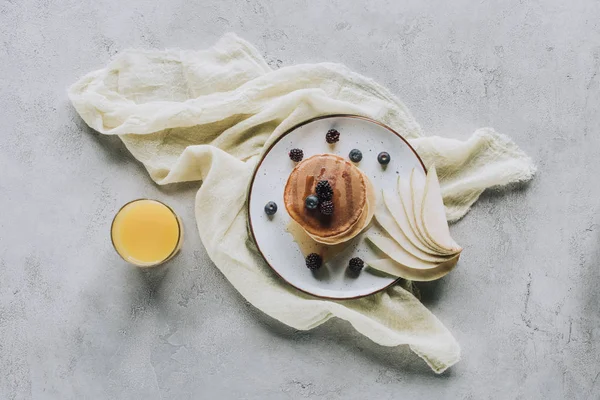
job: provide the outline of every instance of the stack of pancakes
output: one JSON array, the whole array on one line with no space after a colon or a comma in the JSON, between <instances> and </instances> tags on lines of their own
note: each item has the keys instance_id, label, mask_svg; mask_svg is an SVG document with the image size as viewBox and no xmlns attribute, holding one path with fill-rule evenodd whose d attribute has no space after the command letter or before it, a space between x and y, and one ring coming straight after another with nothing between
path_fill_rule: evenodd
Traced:
<instances>
[{"instance_id":1,"label":"stack of pancakes","mask_svg":"<svg viewBox=\"0 0 600 400\"><path fill-rule=\"evenodd\" d=\"M355 166L341 157L331 154L320 154L311 157L299 163L291 173L286 184L284 194L284 203L289 214L306 232L314 240L324 244L333 245L348 241L360 233L363 229L369 225L375 210L375 192L369 179ZM305 207L305 200L308 195L315 194L315 185L322 180L328 180L333 190L333 196L332 200L334 207L333 215L327 216L320 213L318 209L310 210Z\"/></svg>"}]
</instances>

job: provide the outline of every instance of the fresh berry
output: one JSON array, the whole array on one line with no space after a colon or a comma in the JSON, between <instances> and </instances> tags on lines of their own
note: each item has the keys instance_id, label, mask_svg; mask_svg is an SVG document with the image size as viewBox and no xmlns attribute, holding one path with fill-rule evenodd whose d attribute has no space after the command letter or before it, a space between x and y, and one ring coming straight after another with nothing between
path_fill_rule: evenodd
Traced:
<instances>
[{"instance_id":1,"label":"fresh berry","mask_svg":"<svg viewBox=\"0 0 600 400\"><path fill-rule=\"evenodd\" d=\"M334 211L334 206L332 201L324 201L320 203L320 210L321 214L328 216L332 215Z\"/></svg>"},{"instance_id":2,"label":"fresh berry","mask_svg":"<svg viewBox=\"0 0 600 400\"><path fill-rule=\"evenodd\" d=\"M328 201L332 199L333 194L333 190L330 184L327 180L322 180L317 183L317 184L315 188L315 191L320 201Z\"/></svg>"},{"instance_id":3,"label":"fresh berry","mask_svg":"<svg viewBox=\"0 0 600 400\"><path fill-rule=\"evenodd\" d=\"M340 137L340 132L335 129L331 129L327 132L326 137L326 139L327 143L332 144L338 142Z\"/></svg>"},{"instance_id":4,"label":"fresh berry","mask_svg":"<svg viewBox=\"0 0 600 400\"><path fill-rule=\"evenodd\" d=\"M363 156L361 151L357 149L350 150L349 157L351 161L357 163L361 161Z\"/></svg>"},{"instance_id":5,"label":"fresh berry","mask_svg":"<svg viewBox=\"0 0 600 400\"><path fill-rule=\"evenodd\" d=\"M277 211L277 205L275 202L271 201L267 203L264 208L266 214L270 216L275 214Z\"/></svg>"},{"instance_id":6,"label":"fresh berry","mask_svg":"<svg viewBox=\"0 0 600 400\"><path fill-rule=\"evenodd\" d=\"M305 200L305 207L308 209L312 210L317 208L319 204L319 200L317 196L313 195L309 195Z\"/></svg>"},{"instance_id":7,"label":"fresh berry","mask_svg":"<svg viewBox=\"0 0 600 400\"><path fill-rule=\"evenodd\" d=\"M349 270L353 273L358 273L363 269L364 265L364 263L362 259L358 257L353 257L349 262L349 267L348 265Z\"/></svg>"},{"instance_id":8,"label":"fresh berry","mask_svg":"<svg viewBox=\"0 0 600 400\"><path fill-rule=\"evenodd\" d=\"M305 260L307 268L308 268L313 271L319 269L322 265L322 259L320 255L316 253L312 253L307 256Z\"/></svg>"},{"instance_id":9,"label":"fresh berry","mask_svg":"<svg viewBox=\"0 0 600 400\"><path fill-rule=\"evenodd\" d=\"M389 164L391 158L390 157L389 153L385 152L380 152L377 158L377 159L380 164L385 165Z\"/></svg>"},{"instance_id":10,"label":"fresh berry","mask_svg":"<svg viewBox=\"0 0 600 400\"><path fill-rule=\"evenodd\" d=\"M295 148L289 151L289 156L292 161L296 162L300 162L303 158L304 155L302 150L300 149Z\"/></svg>"}]
</instances>

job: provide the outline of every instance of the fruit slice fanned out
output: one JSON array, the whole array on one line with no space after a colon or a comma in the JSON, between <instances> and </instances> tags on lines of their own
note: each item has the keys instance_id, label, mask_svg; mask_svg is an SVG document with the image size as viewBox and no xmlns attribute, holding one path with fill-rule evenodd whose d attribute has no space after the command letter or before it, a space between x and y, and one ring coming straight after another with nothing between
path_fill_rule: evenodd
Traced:
<instances>
[{"instance_id":1,"label":"fruit slice fanned out","mask_svg":"<svg viewBox=\"0 0 600 400\"><path fill-rule=\"evenodd\" d=\"M427 235L423 225L422 214L422 205L426 179L422 174L413 169L411 172L410 181L411 197L415 222L415 227L418 235L422 240L425 245L432 249L445 254L453 254L454 252L441 246L436 243Z\"/></svg>"},{"instance_id":2,"label":"fruit slice fanned out","mask_svg":"<svg viewBox=\"0 0 600 400\"><path fill-rule=\"evenodd\" d=\"M424 191L420 215L424 232L432 242L441 248L457 253L463 249L451 238L450 234L443 202L441 190L436 171L435 166L432 166L427 174Z\"/></svg>"},{"instance_id":3,"label":"fruit slice fanned out","mask_svg":"<svg viewBox=\"0 0 600 400\"><path fill-rule=\"evenodd\" d=\"M412 235L417 240L418 244L414 244L422 250L430 254L446 256L453 253L432 245L421 232L418 228L416 215L421 215L416 213L415 214L413 197L417 197L413 193L413 189L412 180L413 182L414 169L413 169L409 178L403 177L398 177L398 185L397 187L398 193L405 216L404 218L408 220ZM418 203L421 204L421 197L419 197ZM418 194L417 194L417 196L423 196Z\"/></svg>"},{"instance_id":4,"label":"fruit slice fanned out","mask_svg":"<svg viewBox=\"0 0 600 400\"><path fill-rule=\"evenodd\" d=\"M452 270L456 266L459 256L460 255L456 255L439 264L435 268L427 269L420 269L410 268L394 261L389 258L367 261L365 263L372 268L391 275L414 281L430 281L438 279L444 276Z\"/></svg>"},{"instance_id":5,"label":"fruit slice fanned out","mask_svg":"<svg viewBox=\"0 0 600 400\"><path fill-rule=\"evenodd\" d=\"M422 243L420 238L415 233L409 220L409 215L406 211L398 194L391 191L383 191L383 200L385 207L402 231L402 232L414 247L425 253L435 256L444 256L445 253L433 250Z\"/></svg>"},{"instance_id":6,"label":"fruit slice fanned out","mask_svg":"<svg viewBox=\"0 0 600 400\"><path fill-rule=\"evenodd\" d=\"M396 262L406 266L407 267L417 269L428 269L435 268L439 262L445 261L445 259L431 262L420 259L416 257L408 252L394 240L390 238L378 235L372 235L367 236L367 239L389 257Z\"/></svg>"},{"instance_id":7,"label":"fruit slice fanned out","mask_svg":"<svg viewBox=\"0 0 600 400\"><path fill-rule=\"evenodd\" d=\"M412 191L410 185L410 180L399 176L397 183L397 188L398 194L400 198L402 207L405 215L410 227L413 232L415 237L419 240L419 244L423 242L423 240L418 233L414 216L413 208L412 195Z\"/></svg>"},{"instance_id":8,"label":"fruit slice fanned out","mask_svg":"<svg viewBox=\"0 0 600 400\"><path fill-rule=\"evenodd\" d=\"M397 196L387 191L383 191L383 204L375 215L379 224L383 230L383 234L371 234L366 238L386 256L382 258L365 262L372 268L402 278L420 281L427 281L441 278L455 267L462 249L450 236L445 210L435 167L432 167L426 178L418 171L412 170L410 179L398 178Z\"/></svg>"},{"instance_id":9,"label":"fruit slice fanned out","mask_svg":"<svg viewBox=\"0 0 600 400\"><path fill-rule=\"evenodd\" d=\"M403 249L404 251L421 260L428 262L438 262L445 261L446 257L438 255L432 255L420 249L411 242L385 206L379 206L375 216L376 220L386 233L391 236L393 242Z\"/></svg>"}]
</instances>

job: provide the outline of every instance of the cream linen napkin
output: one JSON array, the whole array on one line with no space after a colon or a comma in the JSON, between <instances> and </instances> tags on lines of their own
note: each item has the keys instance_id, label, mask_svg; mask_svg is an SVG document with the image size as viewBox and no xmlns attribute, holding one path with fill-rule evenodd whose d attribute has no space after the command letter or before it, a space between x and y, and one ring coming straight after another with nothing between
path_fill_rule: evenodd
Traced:
<instances>
[{"instance_id":1,"label":"cream linen napkin","mask_svg":"<svg viewBox=\"0 0 600 400\"><path fill-rule=\"evenodd\" d=\"M460 346L445 326L409 292L397 285L377 294L356 300L332 301L315 298L297 291L276 277L258 254L247 232L246 192L251 174L263 150L287 129L312 117L328 114L347 113L368 116L389 125L409 139L427 165L435 163L442 182L448 220L457 220L463 216L486 188L531 179L535 169L530 159L510 140L488 128L477 130L468 141L422 136L421 129L405 106L390 92L373 81L349 70L342 65L329 63L298 65L272 70L252 45L232 34L227 34L212 48L199 51L126 51L117 56L106 68L89 73L69 89L69 96L75 108L88 125L101 133L118 135L136 159L144 164L153 180L159 184L203 180L196 197L195 211L200 238L214 263L241 294L253 305L272 317L294 328L304 330L318 326L334 316L349 321L355 329L380 345L389 346L408 344L435 372L440 373L460 359Z\"/></svg>"}]
</instances>

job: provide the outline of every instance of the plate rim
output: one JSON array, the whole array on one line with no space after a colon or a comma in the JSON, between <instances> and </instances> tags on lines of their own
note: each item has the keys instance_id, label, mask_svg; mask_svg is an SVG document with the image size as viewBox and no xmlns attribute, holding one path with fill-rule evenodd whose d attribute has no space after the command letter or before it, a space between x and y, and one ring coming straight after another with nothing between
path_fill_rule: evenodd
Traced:
<instances>
[{"instance_id":1,"label":"plate rim","mask_svg":"<svg viewBox=\"0 0 600 400\"><path fill-rule=\"evenodd\" d=\"M286 136L297 129L303 126L318 120L334 118L351 118L364 120L378 125L386 129L401 139L413 153L421 165L426 174L427 170L421 158L417 152L403 136L387 125L372 118L363 116L356 114L328 114L311 118L292 126L279 136L263 153L253 170L247 191L246 201L247 223L250 235L258 252L264 261L277 276L287 284L304 293L318 298L337 301L338 300L351 300L361 298L375 294L387 289L403 279L399 277L386 286L371 292L355 296L345 297L334 297L319 295L298 287L283 277L269 262L264 255L255 237L250 210L250 206L252 193L252 189L258 170L266 157L277 143Z\"/></svg>"}]
</instances>

